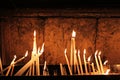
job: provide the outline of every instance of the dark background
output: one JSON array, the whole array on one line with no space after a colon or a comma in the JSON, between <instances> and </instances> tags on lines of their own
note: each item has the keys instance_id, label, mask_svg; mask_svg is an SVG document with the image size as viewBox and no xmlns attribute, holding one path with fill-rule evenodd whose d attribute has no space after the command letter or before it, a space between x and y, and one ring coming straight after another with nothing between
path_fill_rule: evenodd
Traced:
<instances>
[{"instance_id":1,"label":"dark background","mask_svg":"<svg viewBox=\"0 0 120 80\"><path fill-rule=\"evenodd\" d=\"M117 8L120 7L120 1L118 0L0 0L0 8L76 8L87 7L91 8L89 7L110 7L114 8L113 7Z\"/></svg>"}]
</instances>

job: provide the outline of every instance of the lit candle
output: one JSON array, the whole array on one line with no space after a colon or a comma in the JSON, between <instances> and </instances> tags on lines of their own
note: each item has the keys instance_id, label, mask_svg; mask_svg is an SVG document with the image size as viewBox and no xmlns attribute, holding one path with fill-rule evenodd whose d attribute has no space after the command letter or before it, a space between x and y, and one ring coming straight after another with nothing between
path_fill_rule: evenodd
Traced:
<instances>
[{"instance_id":1,"label":"lit candle","mask_svg":"<svg viewBox=\"0 0 120 80\"><path fill-rule=\"evenodd\" d=\"M60 63L60 67L61 75L64 75L62 67L62 63Z\"/></svg>"},{"instance_id":2,"label":"lit candle","mask_svg":"<svg viewBox=\"0 0 120 80\"><path fill-rule=\"evenodd\" d=\"M38 49L38 55L41 56L44 51L44 47L45 43L43 43L42 46L41 51L39 47Z\"/></svg>"},{"instance_id":3,"label":"lit candle","mask_svg":"<svg viewBox=\"0 0 120 80\"><path fill-rule=\"evenodd\" d=\"M14 62L14 64L16 64L22 60L26 57L27 57L28 53L28 52L27 50L25 56ZM0 72L2 72L6 71L8 69L10 69L8 68L12 65L9 65L9 66L5 68L5 69Z\"/></svg>"},{"instance_id":4,"label":"lit candle","mask_svg":"<svg viewBox=\"0 0 120 80\"><path fill-rule=\"evenodd\" d=\"M75 60L76 64L74 65L76 65L78 74L80 75L79 64L78 66L77 54L76 55L77 51L76 49L75 52Z\"/></svg>"},{"instance_id":5,"label":"lit candle","mask_svg":"<svg viewBox=\"0 0 120 80\"><path fill-rule=\"evenodd\" d=\"M93 74L95 74L94 62L93 64L92 62L91 67L92 65Z\"/></svg>"},{"instance_id":6,"label":"lit candle","mask_svg":"<svg viewBox=\"0 0 120 80\"><path fill-rule=\"evenodd\" d=\"M75 49L75 41L76 33L73 29L72 33L71 44L71 51L70 60L71 70L72 68L72 67L75 62L74 61Z\"/></svg>"},{"instance_id":7,"label":"lit candle","mask_svg":"<svg viewBox=\"0 0 120 80\"><path fill-rule=\"evenodd\" d=\"M21 61L26 57L27 57L28 53L28 51L26 51L26 54L21 58L14 62L14 65Z\"/></svg>"},{"instance_id":8,"label":"lit candle","mask_svg":"<svg viewBox=\"0 0 120 80\"><path fill-rule=\"evenodd\" d=\"M36 73L39 75L40 75L40 68L39 58L42 54L44 51L44 42L42 45L41 51L39 47L38 49L38 53L37 56L38 54L37 63L37 71L39 71L39 72Z\"/></svg>"},{"instance_id":9,"label":"lit candle","mask_svg":"<svg viewBox=\"0 0 120 80\"><path fill-rule=\"evenodd\" d=\"M88 59L88 64L89 72L91 75L91 69L90 62L91 56L89 56Z\"/></svg>"},{"instance_id":10,"label":"lit candle","mask_svg":"<svg viewBox=\"0 0 120 80\"><path fill-rule=\"evenodd\" d=\"M80 66L81 73L83 76L83 71L81 59L80 54L80 50L78 50L78 58Z\"/></svg>"},{"instance_id":11,"label":"lit candle","mask_svg":"<svg viewBox=\"0 0 120 80\"><path fill-rule=\"evenodd\" d=\"M95 55L95 59L98 71L98 73L100 73L100 69L98 61L97 56L96 56L98 52L98 50L96 50Z\"/></svg>"},{"instance_id":12,"label":"lit candle","mask_svg":"<svg viewBox=\"0 0 120 80\"><path fill-rule=\"evenodd\" d=\"M13 65L16 58L16 55L14 55L14 57L10 65L6 74L6 76L8 76L12 66Z\"/></svg>"},{"instance_id":13,"label":"lit candle","mask_svg":"<svg viewBox=\"0 0 120 80\"><path fill-rule=\"evenodd\" d=\"M108 63L108 60L107 60L102 64L105 65Z\"/></svg>"},{"instance_id":14,"label":"lit candle","mask_svg":"<svg viewBox=\"0 0 120 80\"><path fill-rule=\"evenodd\" d=\"M103 67L100 55L101 55L101 50L98 55L99 63L100 61L100 66L102 74L104 73Z\"/></svg>"},{"instance_id":15,"label":"lit candle","mask_svg":"<svg viewBox=\"0 0 120 80\"><path fill-rule=\"evenodd\" d=\"M72 74L72 72L70 66L69 61L66 54L67 49L65 49L64 53L65 57L68 67L70 74L71 76Z\"/></svg>"},{"instance_id":16,"label":"lit candle","mask_svg":"<svg viewBox=\"0 0 120 80\"><path fill-rule=\"evenodd\" d=\"M86 58L85 53L86 55L86 49L84 49L84 53L83 56L85 69L85 73L88 74L87 66L86 62Z\"/></svg>"},{"instance_id":17,"label":"lit candle","mask_svg":"<svg viewBox=\"0 0 120 80\"><path fill-rule=\"evenodd\" d=\"M33 54L36 54L37 53L37 49L36 36L36 31L34 29L34 33L33 46Z\"/></svg>"},{"instance_id":18,"label":"lit candle","mask_svg":"<svg viewBox=\"0 0 120 80\"><path fill-rule=\"evenodd\" d=\"M32 66L34 62L35 60L36 62L36 58L32 58L29 62L24 65L15 75L15 76L19 76L22 75L30 66L30 72L32 72L29 74L33 73L33 71L31 71L31 70L33 67ZM41 56L44 50L44 45L43 43L41 51L38 52L39 58ZM39 50L39 49L38 48L38 50ZM33 75L34 74L32 74L32 75Z\"/></svg>"},{"instance_id":19,"label":"lit candle","mask_svg":"<svg viewBox=\"0 0 120 80\"><path fill-rule=\"evenodd\" d=\"M33 43L33 48L32 55L31 59L34 60L34 59L37 55L37 49L36 36L36 30L34 30L34 34ZM32 76L34 76L34 73L35 61L33 61L32 66Z\"/></svg>"}]
</instances>

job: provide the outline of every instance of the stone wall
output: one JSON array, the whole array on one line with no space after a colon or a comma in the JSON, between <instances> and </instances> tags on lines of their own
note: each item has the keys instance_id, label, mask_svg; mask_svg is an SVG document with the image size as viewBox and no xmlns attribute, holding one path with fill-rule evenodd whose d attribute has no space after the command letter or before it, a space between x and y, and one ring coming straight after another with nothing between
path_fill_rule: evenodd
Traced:
<instances>
[{"instance_id":1,"label":"stone wall","mask_svg":"<svg viewBox=\"0 0 120 80\"><path fill-rule=\"evenodd\" d=\"M87 58L91 55L94 57L95 50L98 50L102 52L101 56L103 61L107 60L108 59L109 60L109 64L118 64L120 60L120 35L119 37L120 31L120 13L118 9L19 9L15 10L1 10L0 17L0 26L1 34L0 32L1 42L1 53L2 61L4 65L9 64L13 58L14 54L15 56L16 54L17 58L21 58L25 53L27 49L29 52L29 56L25 59L19 64L23 64L25 63L30 59L33 45L33 31L36 30L37 32L37 46L41 48L43 41L45 44L45 50L40 59L41 64L43 64L45 60L46 60L48 64L52 64L53 65L61 63L66 64L65 58L64 55L64 49L67 48L67 53L68 59L70 56L70 48L71 42L72 30L76 30L76 39L75 37L76 43L76 50L80 49L82 61L83 61L83 50L85 47L87 51L86 56Z\"/></svg>"}]
</instances>

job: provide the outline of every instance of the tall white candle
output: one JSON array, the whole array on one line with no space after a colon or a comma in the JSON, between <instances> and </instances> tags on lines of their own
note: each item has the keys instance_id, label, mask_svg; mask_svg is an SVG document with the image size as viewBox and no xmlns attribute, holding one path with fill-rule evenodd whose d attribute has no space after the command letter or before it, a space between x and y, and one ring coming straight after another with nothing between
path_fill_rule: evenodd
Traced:
<instances>
[{"instance_id":1,"label":"tall white candle","mask_svg":"<svg viewBox=\"0 0 120 80\"><path fill-rule=\"evenodd\" d=\"M37 53L37 49L36 36L36 31L34 29L34 33L33 46L33 54L36 54Z\"/></svg>"},{"instance_id":2,"label":"tall white candle","mask_svg":"<svg viewBox=\"0 0 120 80\"><path fill-rule=\"evenodd\" d=\"M83 71L81 59L80 54L80 50L78 50L78 57L80 68L82 76L83 75Z\"/></svg>"},{"instance_id":3,"label":"tall white candle","mask_svg":"<svg viewBox=\"0 0 120 80\"><path fill-rule=\"evenodd\" d=\"M75 66L75 59L74 61L75 57L75 41L76 33L73 29L72 33L71 44L71 51L70 60L71 70L73 66L74 64Z\"/></svg>"},{"instance_id":4,"label":"tall white candle","mask_svg":"<svg viewBox=\"0 0 120 80\"><path fill-rule=\"evenodd\" d=\"M100 69L97 57L98 50L96 50L95 55L95 59L98 71L98 73L100 73Z\"/></svg>"},{"instance_id":5,"label":"tall white candle","mask_svg":"<svg viewBox=\"0 0 120 80\"><path fill-rule=\"evenodd\" d=\"M87 66L86 59L86 55L85 57L86 51L86 49L84 49L84 52L83 57L84 61L85 73L88 74Z\"/></svg>"},{"instance_id":6,"label":"tall white candle","mask_svg":"<svg viewBox=\"0 0 120 80\"><path fill-rule=\"evenodd\" d=\"M34 34L33 43L33 49L31 59L34 60L35 56L36 57L37 52L37 48L36 37L36 30L34 30ZM32 67L32 76L34 76L34 73L35 61L34 62L33 60Z\"/></svg>"},{"instance_id":7,"label":"tall white candle","mask_svg":"<svg viewBox=\"0 0 120 80\"><path fill-rule=\"evenodd\" d=\"M66 54L67 49L65 49L64 53L65 57L68 67L70 74L71 76L72 74L72 72L70 66L69 61Z\"/></svg>"},{"instance_id":8,"label":"tall white candle","mask_svg":"<svg viewBox=\"0 0 120 80\"><path fill-rule=\"evenodd\" d=\"M98 55L98 58L100 63L101 73L104 74L104 72L102 62L100 55L101 55L101 50Z\"/></svg>"}]
</instances>

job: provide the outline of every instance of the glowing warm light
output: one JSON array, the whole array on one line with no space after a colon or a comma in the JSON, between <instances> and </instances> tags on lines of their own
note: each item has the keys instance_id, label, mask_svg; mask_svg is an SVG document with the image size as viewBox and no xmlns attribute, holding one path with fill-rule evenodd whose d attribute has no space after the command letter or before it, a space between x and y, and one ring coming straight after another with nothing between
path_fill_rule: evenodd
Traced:
<instances>
[{"instance_id":1,"label":"glowing warm light","mask_svg":"<svg viewBox=\"0 0 120 80\"><path fill-rule=\"evenodd\" d=\"M16 57L18 56L14 55L14 59L16 59Z\"/></svg>"},{"instance_id":2,"label":"glowing warm light","mask_svg":"<svg viewBox=\"0 0 120 80\"><path fill-rule=\"evenodd\" d=\"M44 51L44 42L40 51L40 48L38 48L38 54L41 55Z\"/></svg>"},{"instance_id":3,"label":"glowing warm light","mask_svg":"<svg viewBox=\"0 0 120 80\"><path fill-rule=\"evenodd\" d=\"M41 49L42 54L44 51L44 42Z\"/></svg>"},{"instance_id":4,"label":"glowing warm light","mask_svg":"<svg viewBox=\"0 0 120 80\"><path fill-rule=\"evenodd\" d=\"M90 55L88 58L88 61L90 61L91 57Z\"/></svg>"},{"instance_id":5,"label":"glowing warm light","mask_svg":"<svg viewBox=\"0 0 120 80\"><path fill-rule=\"evenodd\" d=\"M98 54L99 57L101 54L101 50Z\"/></svg>"},{"instance_id":6,"label":"glowing warm light","mask_svg":"<svg viewBox=\"0 0 120 80\"><path fill-rule=\"evenodd\" d=\"M106 73L105 71L105 75L108 75L110 71L110 69L107 69Z\"/></svg>"},{"instance_id":7,"label":"glowing warm light","mask_svg":"<svg viewBox=\"0 0 120 80\"><path fill-rule=\"evenodd\" d=\"M28 55L28 51L26 51L25 57L29 56Z\"/></svg>"},{"instance_id":8,"label":"glowing warm light","mask_svg":"<svg viewBox=\"0 0 120 80\"><path fill-rule=\"evenodd\" d=\"M98 50L96 50L95 55L96 56L98 52Z\"/></svg>"},{"instance_id":9,"label":"glowing warm light","mask_svg":"<svg viewBox=\"0 0 120 80\"><path fill-rule=\"evenodd\" d=\"M106 65L108 62L108 60L107 60L102 64Z\"/></svg>"},{"instance_id":10,"label":"glowing warm light","mask_svg":"<svg viewBox=\"0 0 120 80\"><path fill-rule=\"evenodd\" d=\"M73 29L72 36L72 37L76 37L76 33Z\"/></svg>"},{"instance_id":11,"label":"glowing warm light","mask_svg":"<svg viewBox=\"0 0 120 80\"><path fill-rule=\"evenodd\" d=\"M34 38L36 35L36 30L34 30Z\"/></svg>"},{"instance_id":12,"label":"glowing warm light","mask_svg":"<svg viewBox=\"0 0 120 80\"><path fill-rule=\"evenodd\" d=\"M40 47L38 47L38 55L40 52Z\"/></svg>"},{"instance_id":13,"label":"glowing warm light","mask_svg":"<svg viewBox=\"0 0 120 80\"><path fill-rule=\"evenodd\" d=\"M84 56L86 53L86 49L84 49Z\"/></svg>"},{"instance_id":14,"label":"glowing warm light","mask_svg":"<svg viewBox=\"0 0 120 80\"><path fill-rule=\"evenodd\" d=\"M64 51L64 54L66 54L67 50L66 48Z\"/></svg>"},{"instance_id":15,"label":"glowing warm light","mask_svg":"<svg viewBox=\"0 0 120 80\"><path fill-rule=\"evenodd\" d=\"M10 63L13 64L17 56L15 55L14 54L14 58L12 62Z\"/></svg>"}]
</instances>

